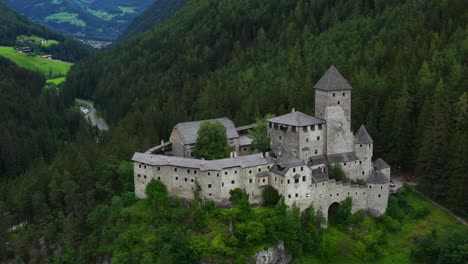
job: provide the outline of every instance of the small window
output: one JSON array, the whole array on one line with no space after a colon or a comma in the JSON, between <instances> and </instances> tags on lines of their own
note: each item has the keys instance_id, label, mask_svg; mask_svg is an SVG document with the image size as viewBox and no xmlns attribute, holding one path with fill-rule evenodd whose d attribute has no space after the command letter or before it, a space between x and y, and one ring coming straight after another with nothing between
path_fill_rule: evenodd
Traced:
<instances>
[{"instance_id":1,"label":"small window","mask_svg":"<svg viewBox=\"0 0 468 264\"><path fill-rule=\"evenodd\" d=\"M367 193L363 192L363 196L364 195Z\"/></svg>"},{"instance_id":2,"label":"small window","mask_svg":"<svg viewBox=\"0 0 468 264\"><path fill-rule=\"evenodd\" d=\"M209 196L212 196L212 193L209 193Z\"/></svg>"},{"instance_id":3,"label":"small window","mask_svg":"<svg viewBox=\"0 0 468 264\"><path fill-rule=\"evenodd\" d=\"M344 163L344 165L345 167L347 163Z\"/></svg>"},{"instance_id":4,"label":"small window","mask_svg":"<svg viewBox=\"0 0 468 264\"><path fill-rule=\"evenodd\" d=\"M332 194L328 195L331 197L332 197Z\"/></svg>"},{"instance_id":5,"label":"small window","mask_svg":"<svg viewBox=\"0 0 468 264\"><path fill-rule=\"evenodd\" d=\"M193 177L191 180L191 183L195 182L194 181Z\"/></svg>"},{"instance_id":6,"label":"small window","mask_svg":"<svg viewBox=\"0 0 468 264\"><path fill-rule=\"evenodd\" d=\"M380 195L379 193L378 198L381 198L381 194Z\"/></svg>"},{"instance_id":7,"label":"small window","mask_svg":"<svg viewBox=\"0 0 468 264\"><path fill-rule=\"evenodd\" d=\"M188 168L187 173L190 174L190 170Z\"/></svg>"},{"instance_id":8,"label":"small window","mask_svg":"<svg viewBox=\"0 0 468 264\"><path fill-rule=\"evenodd\" d=\"M318 130L322 130L322 124L319 124L318 126Z\"/></svg>"},{"instance_id":9,"label":"small window","mask_svg":"<svg viewBox=\"0 0 468 264\"><path fill-rule=\"evenodd\" d=\"M141 175L139 174L137 174L137 177L141 178Z\"/></svg>"},{"instance_id":10,"label":"small window","mask_svg":"<svg viewBox=\"0 0 468 264\"><path fill-rule=\"evenodd\" d=\"M208 184L208 188L211 188L213 186L210 184Z\"/></svg>"},{"instance_id":11,"label":"small window","mask_svg":"<svg viewBox=\"0 0 468 264\"><path fill-rule=\"evenodd\" d=\"M292 195L288 194L288 198L291 198L291 196Z\"/></svg>"},{"instance_id":12,"label":"small window","mask_svg":"<svg viewBox=\"0 0 468 264\"><path fill-rule=\"evenodd\" d=\"M270 169L270 166L267 166L267 169Z\"/></svg>"},{"instance_id":13,"label":"small window","mask_svg":"<svg viewBox=\"0 0 468 264\"><path fill-rule=\"evenodd\" d=\"M233 180L232 179L231 184L235 184L235 181Z\"/></svg>"},{"instance_id":14,"label":"small window","mask_svg":"<svg viewBox=\"0 0 468 264\"><path fill-rule=\"evenodd\" d=\"M144 169L148 168L146 167L148 166L144 165Z\"/></svg>"},{"instance_id":15,"label":"small window","mask_svg":"<svg viewBox=\"0 0 468 264\"><path fill-rule=\"evenodd\" d=\"M314 153L317 154L318 154L318 150L315 150Z\"/></svg>"},{"instance_id":16,"label":"small window","mask_svg":"<svg viewBox=\"0 0 468 264\"><path fill-rule=\"evenodd\" d=\"M360 147L362 147L362 144L360 144Z\"/></svg>"},{"instance_id":17,"label":"small window","mask_svg":"<svg viewBox=\"0 0 468 264\"><path fill-rule=\"evenodd\" d=\"M342 97L345 97L345 93L341 94L344 96Z\"/></svg>"},{"instance_id":18,"label":"small window","mask_svg":"<svg viewBox=\"0 0 468 264\"><path fill-rule=\"evenodd\" d=\"M306 142L309 142L309 140L310 139L306 138Z\"/></svg>"},{"instance_id":19,"label":"small window","mask_svg":"<svg viewBox=\"0 0 468 264\"><path fill-rule=\"evenodd\" d=\"M237 174L237 171L234 171L235 174Z\"/></svg>"},{"instance_id":20,"label":"small window","mask_svg":"<svg viewBox=\"0 0 468 264\"><path fill-rule=\"evenodd\" d=\"M299 183L299 178L297 178L296 180L295 178L295 183Z\"/></svg>"},{"instance_id":21,"label":"small window","mask_svg":"<svg viewBox=\"0 0 468 264\"><path fill-rule=\"evenodd\" d=\"M175 177L176 181L178 181L178 177Z\"/></svg>"},{"instance_id":22,"label":"small window","mask_svg":"<svg viewBox=\"0 0 468 264\"><path fill-rule=\"evenodd\" d=\"M371 187L373 186L369 185L369 189L373 188Z\"/></svg>"},{"instance_id":23,"label":"small window","mask_svg":"<svg viewBox=\"0 0 468 264\"><path fill-rule=\"evenodd\" d=\"M302 176L302 181L305 182L306 180L306 176Z\"/></svg>"},{"instance_id":24,"label":"small window","mask_svg":"<svg viewBox=\"0 0 468 264\"><path fill-rule=\"evenodd\" d=\"M300 169L301 169L302 172L304 169L302 165Z\"/></svg>"},{"instance_id":25,"label":"small window","mask_svg":"<svg viewBox=\"0 0 468 264\"><path fill-rule=\"evenodd\" d=\"M357 193L356 191L355 195L359 194Z\"/></svg>"},{"instance_id":26,"label":"small window","mask_svg":"<svg viewBox=\"0 0 468 264\"><path fill-rule=\"evenodd\" d=\"M141 164L139 164L139 168L141 168Z\"/></svg>"},{"instance_id":27,"label":"small window","mask_svg":"<svg viewBox=\"0 0 468 264\"><path fill-rule=\"evenodd\" d=\"M335 194L338 196L339 196L339 193Z\"/></svg>"},{"instance_id":28,"label":"small window","mask_svg":"<svg viewBox=\"0 0 468 264\"><path fill-rule=\"evenodd\" d=\"M282 140L282 136L279 136L279 140Z\"/></svg>"},{"instance_id":29,"label":"small window","mask_svg":"<svg viewBox=\"0 0 468 264\"><path fill-rule=\"evenodd\" d=\"M320 136L317 136L317 141L320 141Z\"/></svg>"},{"instance_id":30,"label":"small window","mask_svg":"<svg viewBox=\"0 0 468 264\"><path fill-rule=\"evenodd\" d=\"M272 128L272 123L270 122L268 122L269 127Z\"/></svg>"},{"instance_id":31,"label":"small window","mask_svg":"<svg viewBox=\"0 0 468 264\"><path fill-rule=\"evenodd\" d=\"M347 195L350 195L350 192L348 192Z\"/></svg>"},{"instance_id":32,"label":"small window","mask_svg":"<svg viewBox=\"0 0 468 264\"><path fill-rule=\"evenodd\" d=\"M304 126L303 129L304 132L307 132L308 131L308 127L306 126Z\"/></svg>"},{"instance_id":33,"label":"small window","mask_svg":"<svg viewBox=\"0 0 468 264\"><path fill-rule=\"evenodd\" d=\"M188 182L188 178L184 178L184 181L187 182Z\"/></svg>"},{"instance_id":34,"label":"small window","mask_svg":"<svg viewBox=\"0 0 468 264\"><path fill-rule=\"evenodd\" d=\"M333 93L333 97L335 97L335 93Z\"/></svg>"},{"instance_id":35,"label":"small window","mask_svg":"<svg viewBox=\"0 0 468 264\"><path fill-rule=\"evenodd\" d=\"M293 168L293 172L296 172L296 168Z\"/></svg>"},{"instance_id":36,"label":"small window","mask_svg":"<svg viewBox=\"0 0 468 264\"><path fill-rule=\"evenodd\" d=\"M160 171L160 167L157 167L157 170Z\"/></svg>"},{"instance_id":37,"label":"small window","mask_svg":"<svg viewBox=\"0 0 468 264\"><path fill-rule=\"evenodd\" d=\"M291 127L292 129L291 128L292 132L296 132L296 127L294 126Z\"/></svg>"},{"instance_id":38,"label":"small window","mask_svg":"<svg viewBox=\"0 0 468 264\"><path fill-rule=\"evenodd\" d=\"M261 172L261 168L258 168L258 172Z\"/></svg>"},{"instance_id":39,"label":"small window","mask_svg":"<svg viewBox=\"0 0 468 264\"><path fill-rule=\"evenodd\" d=\"M228 172L223 173L226 175L228 175Z\"/></svg>"},{"instance_id":40,"label":"small window","mask_svg":"<svg viewBox=\"0 0 468 264\"><path fill-rule=\"evenodd\" d=\"M326 183L322 183L322 186L326 185L324 184Z\"/></svg>"},{"instance_id":41,"label":"small window","mask_svg":"<svg viewBox=\"0 0 468 264\"><path fill-rule=\"evenodd\" d=\"M309 198L309 193L306 193L306 198Z\"/></svg>"},{"instance_id":42,"label":"small window","mask_svg":"<svg viewBox=\"0 0 468 264\"><path fill-rule=\"evenodd\" d=\"M337 104L340 104L340 101L338 101Z\"/></svg>"},{"instance_id":43,"label":"small window","mask_svg":"<svg viewBox=\"0 0 468 264\"><path fill-rule=\"evenodd\" d=\"M158 180L161 181L161 177L157 177Z\"/></svg>"},{"instance_id":44,"label":"small window","mask_svg":"<svg viewBox=\"0 0 468 264\"><path fill-rule=\"evenodd\" d=\"M288 178L287 183L290 184L290 180Z\"/></svg>"},{"instance_id":45,"label":"small window","mask_svg":"<svg viewBox=\"0 0 468 264\"><path fill-rule=\"evenodd\" d=\"M295 197L299 197L299 194L297 193L295 193Z\"/></svg>"},{"instance_id":46,"label":"small window","mask_svg":"<svg viewBox=\"0 0 468 264\"><path fill-rule=\"evenodd\" d=\"M315 125L311 125L311 131L315 131Z\"/></svg>"},{"instance_id":47,"label":"small window","mask_svg":"<svg viewBox=\"0 0 468 264\"><path fill-rule=\"evenodd\" d=\"M144 179L147 179L147 177L148 176L144 175Z\"/></svg>"},{"instance_id":48,"label":"small window","mask_svg":"<svg viewBox=\"0 0 468 264\"><path fill-rule=\"evenodd\" d=\"M249 170L249 174L252 174L252 170Z\"/></svg>"},{"instance_id":49,"label":"small window","mask_svg":"<svg viewBox=\"0 0 468 264\"><path fill-rule=\"evenodd\" d=\"M244 151L247 151L247 148L244 148Z\"/></svg>"},{"instance_id":50,"label":"small window","mask_svg":"<svg viewBox=\"0 0 468 264\"><path fill-rule=\"evenodd\" d=\"M224 183L222 183L222 187L224 187Z\"/></svg>"},{"instance_id":51,"label":"small window","mask_svg":"<svg viewBox=\"0 0 468 264\"><path fill-rule=\"evenodd\" d=\"M362 175L366 174L364 173L366 172L362 171Z\"/></svg>"},{"instance_id":52,"label":"small window","mask_svg":"<svg viewBox=\"0 0 468 264\"><path fill-rule=\"evenodd\" d=\"M210 177L211 173L210 172L207 173Z\"/></svg>"},{"instance_id":53,"label":"small window","mask_svg":"<svg viewBox=\"0 0 468 264\"><path fill-rule=\"evenodd\" d=\"M177 172L177 168L174 168L174 171Z\"/></svg>"},{"instance_id":54,"label":"small window","mask_svg":"<svg viewBox=\"0 0 468 264\"><path fill-rule=\"evenodd\" d=\"M265 179L262 179L262 182L265 183Z\"/></svg>"},{"instance_id":55,"label":"small window","mask_svg":"<svg viewBox=\"0 0 468 264\"><path fill-rule=\"evenodd\" d=\"M383 188L383 186L381 186L381 191Z\"/></svg>"},{"instance_id":56,"label":"small window","mask_svg":"<svg viewBox=\"0 0 468 264\"><path fill-rule=\"evenodd\" d=\"M252 179L249 179L249 183L252 183Z\"/></svg>"},{"instance_id":57,"label":"small window","mask_svg":"<svg viewBox=\"0 0 468 264\"><path fill-rule=\"evenodd\" d=\"M275 182L277 182L277 177L275 177Z\"/></svg>"},{"instance_id":58,"label":"small window","mask_svg":"<svg viewBox=\"0 0 468 264\"><path fill-rule=\"evenodd\" d=\"M359 164L362 164L362 161L359 161Z\"/></svg>"}]
</instances>

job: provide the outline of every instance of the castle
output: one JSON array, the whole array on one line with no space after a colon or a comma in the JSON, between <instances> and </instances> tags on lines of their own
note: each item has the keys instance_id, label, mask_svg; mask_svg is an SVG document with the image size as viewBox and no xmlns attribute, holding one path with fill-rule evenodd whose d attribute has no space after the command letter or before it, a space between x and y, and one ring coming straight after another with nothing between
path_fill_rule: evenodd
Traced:
<instances>
[{"instance_id":1,"label":"castle","mask_svg":"<svg viewBox=\"0 0 468 264\"><path fill-rule=\"evenodd\" d=\"M296 205L302 210L311 206L320 211L327 217L329 208L343 201L348 197L352 197L352 212L366 210L376 215L383 214L386 210L389 193L390 167L382 158L372 161L373 149L373 141L363 124L354 135L351 131L351 86L333 65L332 65L315 85L315 117L296 111L267 120L267 133L271 140L271 151L264 154L255 152L251 145L252 140L248 133L251 126L236 127L232 121L227 118L179 123L173 129L169 142L163 142L143 153L135 153L133 157L135 193L138 198L145 198L145 186L153 179L162 181L167 187L169 194L181 198L192 199L197 181L205 199L213 200L220 206L229 204L230 190L237 188L246 189L251 203L262 204L262 191L266 185L274 186L284 198L288 206ZM200 160L192 157L199 127L203 122L219 122L225 126L228 142L232 149L231 158L216 160ZM340 182L329 178L329 168L339 165L352 182L366 183L361 185Z\"/></svg>"}]
</instances>

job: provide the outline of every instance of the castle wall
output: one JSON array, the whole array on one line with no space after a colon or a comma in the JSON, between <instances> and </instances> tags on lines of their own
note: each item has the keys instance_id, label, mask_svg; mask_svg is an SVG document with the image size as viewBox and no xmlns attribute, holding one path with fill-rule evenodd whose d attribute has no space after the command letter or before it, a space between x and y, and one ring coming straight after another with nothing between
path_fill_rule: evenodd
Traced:
<instances>
[{"instance_id":1,"label":"castle wall","mask_svg":"<svg viewBox=\"0 0 468 264\"><path fill-rule=\"evenodd\" d=\"M343 128L350 130L351 118L351 90L335 91L326 91L315 89L315 116L321 118L328 120L326 117L326 108L332 106L332 107L336 106L340 106L343 110L345 114L345 117L349 126Z\"/></svg>"},{"instance_id":2,"label":"castle wall","mask_svg":"<svg viewBox=\"0 0 468 264\"><path fill-rule=\"evenodd\" d=\"M298 151L299 151L299 158L304 161L309 161L310 157L319 156L323 155L326 149L326 124L322 124L321 126L317 125L308 126L304 128L305 127L298 127L299 135L299 143L301 147Z\"/></svg>"},{"instance_id":3,"label":"castle wall","mask_svg":"<svg viewBox=\"0 0 468 264\"><path fill-rule=\"evenodd\" d=\"M172 153L174 156L183 157L185 156L184 145L181 137L177 129L174 128L171 133L170 137L170 141L172 144Z\"/></svg>"},{"instance_id":4,"label":"castle wall","mask_svg":"<svg viewBox=\"0 0 468 264\"><path fill-rule=\"evenodd\" d=\"M288 151L294 155L294 156L298 157L299 153L300 142L299 137L299 132L298 132L301 128L277 124L273 124L268 126L268 135L271 139L271 145L273 146L277 145L282 147L283 149ZM286 128L285 130L280 129L280 125Z\"/></svg>"},{"instance_id":5,"label":"castle wall","mask_svg":"<svg viewBox=\"0 0 468 264\"><path fill-rule=\"evenodd\" d=\"M385 213L388 203L389 189L389 185L387 184L368 184L368 188L369 194L367 198L368 198L368 203L369 211L375 215L380 215L384 213Z\"/></svg>"},{"instance_id":6,"label":"castle wall","mask_svg":"<svg viewBox=\"0 0 468 264\"><path fill-rule=\"evenodd\" d=\"M359 179L366 180L367 180L368 176L372 173L372 163L370 158L368 159L358 160L354 161L335 163L331 163L332 166L338 164L349 179L355 181Z\"/></svg>"},{"instance_id":7,"label":"castle wall","mask_svg":"<svg viewBox=\"0 0 468 264\"><path fill-rule=\"evenodd\" d=\"M338 106L330 106L325 109L325 118L327 121L327 155L334 154L352 152L354 145L353 143L354 137L349 128L350 124L345 115L342 107Z\"/></svg>"}]
</instances>

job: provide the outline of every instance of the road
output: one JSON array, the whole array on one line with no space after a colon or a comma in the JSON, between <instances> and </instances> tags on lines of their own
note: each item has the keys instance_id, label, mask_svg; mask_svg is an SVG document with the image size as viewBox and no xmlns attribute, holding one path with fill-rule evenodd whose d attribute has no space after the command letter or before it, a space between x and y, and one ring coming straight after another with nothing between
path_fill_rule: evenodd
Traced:
<instances>
[{"instance_id":1,"label":"road","mask_svg":"<svg viewBox=\"0 0 468 264\"><path fill-rule=\"evenodd\" d=\"M97 127L98 129L102 131L106 131L110 129L109 128L105 120L99 117L96 117L96 109L94 108L94 104L92 101L80 99L74 99L79 103L84 104L88 106L90 110L88 114L85 115L86 119L90 121L92 125Z\"/></svg>"}]
</instances>

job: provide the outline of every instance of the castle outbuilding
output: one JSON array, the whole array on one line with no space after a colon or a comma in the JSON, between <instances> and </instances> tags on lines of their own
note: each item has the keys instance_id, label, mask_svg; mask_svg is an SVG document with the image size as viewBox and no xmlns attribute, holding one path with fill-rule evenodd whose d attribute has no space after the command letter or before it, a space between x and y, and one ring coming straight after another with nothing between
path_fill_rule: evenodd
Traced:
<instances>
[{"instance_id":1,"label":"castle outbuilding","mask_svg":"<svg viewBox=\"0 0 468 264\"><path fill-rule=\"evenodd\" d=\"M143 153L135 153L133 157L135 193L138 198L145 198L145 188L151 180L161 180L167 187L170 195L192 200L196 182L200 184L202 195L207 199L213 200L220 206L229 206L229 191L239 187L247 191L251 203L262 204L262 192L266 185L274 186L285 199L285 203L289 206L296 205L302 210L312 206L326 217L330 207L350 197L353 201L352 212L366 210L376 215L383 214L386 210L389 193L390 167L382 158L372 162L374 140L363 125L353 134L351 130L351 86L335 67L331 66L315 86L315 117L296 111L267 120L267 133L271 140L271 151L264 154L254 152L248 131L252 126L235 127L233 122L226 118L180 123L175 126L171 134L169 142L163 142ZM194 159L192 154L200 125L205 122L219 122L225 126L227 139L233 150L230 158L218 160L204 160ZM341 182L330 178L329 167L340 166L349 181Z\"/></svg>"}]
</instances>

